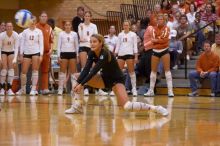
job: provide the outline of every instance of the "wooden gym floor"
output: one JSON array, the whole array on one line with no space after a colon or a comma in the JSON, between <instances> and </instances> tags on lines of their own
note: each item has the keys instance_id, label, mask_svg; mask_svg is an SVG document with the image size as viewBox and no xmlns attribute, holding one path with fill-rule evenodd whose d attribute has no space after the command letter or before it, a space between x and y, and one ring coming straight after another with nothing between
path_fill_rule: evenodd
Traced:
<instances>
[{"instance_id":1,"label":"wooden gym floor","mask_svg":"<svg viewBox=\"0 0 220 146\"><path fill-rule=\"evenodd\" d=\"M85 105L84 110L84 114L80 115L65 115L64 110L70 107L71 99L68 95L63 97L51 95L52 96L32 96L10 97L1 97L0 126L0 146L220 146L220 98L201 97L191 98L183 96L177 96L172 99L165 96L157 96L153 98L149 98L139 97L130 99L136 101L142 101L154 104L160 104L168 108L171 113L168 117L162 117L150 112L132 113L124 112L121 107L118 107L115 97L97 97L93 95L89 97L84 97Z\"/></svg>"}]
</instances>

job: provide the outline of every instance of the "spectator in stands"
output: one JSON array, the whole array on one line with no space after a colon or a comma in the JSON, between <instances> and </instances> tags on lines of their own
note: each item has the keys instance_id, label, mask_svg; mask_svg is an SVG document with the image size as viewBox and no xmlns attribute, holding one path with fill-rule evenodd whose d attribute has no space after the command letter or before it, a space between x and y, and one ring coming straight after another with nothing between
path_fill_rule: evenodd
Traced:
<instances>
[{"instance_id":1,"label":"spectator in stands","mask_svg":"<svg viewBox=\"0 0 220 146\"><path fill-rule=\"evenodd\" d=\"M151 10L147 10L146 15L146 17L151 18L152 12Z\"/></svg>"},{"instance_id":2,"label":"spectator in stands","mask_svg":"<svg viewBox=\"0 0 220 146\"><path fill-rule=\"evenodd\" d=\"M136 22L135 18L133 14L128 14L127 19L130 21L131 25L136 24Z\"/></svg>"},{"instance_id":3,"label":"spectator in stands","mask_svg":"<svg viewBox=\"0 0 220 146\"><path fill-rule=\"evenodd\" d=\"M190 23L191 31L193 32L198 31L196 34L195 35L195 50L194 50L196 54L200 53L198 52L201 51L203 46L202 46L205 39L205 33L204 29L200 31L199 31L198 30L206 25L206 22L205 22L201 20L201 16L200 12L196 12L195 17L195 18L194 22Z\"/></svg>"},{"instance_id":4,"label":"spectator in stands","mask_svg":"<svg viewBox=\"0 0 220 146\"><path fill-rule=\"evenodd\" d=\"M171 61L171 65L172 69L178 69L178 65L179 57L183 50L183 46L182 42L177 39L177 31L175 30L171 30L170 33L170 40L169 49Z\"/></svg>"},{"instance_id":5,"label":"spectator in stands","mask_svg":"<svg viewBox=\"0 0 220 146\"><path fill-rule=\"evenodd\" d=\"M220 58L220 34L216 34L215 42L212 46L212 47L211 51L217 55L219 56L219 60ZM220 65L219 67L219 72L218 73L217 80L216 93L219 94L220 92Z\"/></svg>"},{"instance_id":6,"label":"spectator in stands","mask_svg":"<svg viewBox=\"0 0 220 146\"><path fill-rule=\"evenodd\" d=\"M0 33L5 31L6 29L6 24L3 20L3 22L1 22L0 27Z\"/></svg>"},{"instance_id":7,"label":"spectator in stands","mask_svg":"<svg viewBox=\"0 0 220 146\"><path fill-rule=\"evenodd\" d=\"M217 20L217 15L216 14L212 12L212 5L209 3L208 3L205 8L205 13L202 14L201 19L207 23L210 23Z\"/></svg>"},{"instance_id":8,"label":"spectator in stands","mask_svg":"<svg viewBox=\"0 0 220 146\"><path fill-rule=\"evenodd\" d=\"M81 6L77 8L77 16L74 17L72 21L72 27L73 31L78 32L78 28L79 24L84 22L84 7L81 7Z\"/></svg>"},{"instance_id":9,"label":"spectator in stands","mask_svg":"<svg viewBox=\"0 0 220 146\"><path fill-rule=\"evenodd\" d=\"M167 26L171 29L169 30L177 29L178 25L179 27L181 13L177 11L173 17L172 19L170 15L170 19L167 23Z\"/></svg>"},{"instance_id":10,"label":"spectator in stands","mask_svg":"<svg viewBox=\"0 0 220 146\"><path fill-rule=\"evenodd\" d=\"M218 34L220 33L216 34L215 38L215 42L212 46L212 47L211 51L215 53L215 54L219 56L220 59L220 34Z\"/></svg>"},{"instance_id":11,"label":"spectator in stands","mask_svg":"<svg viewBox=\"0 0 220 146\"><path fill-rule=\"evenodd\" d=\"M169 0L162 0L160 5L161 7L161 12L164 13L170 14L171 12L171 7L172 7Z\"/></svg>"},{"instance_id":12,"label":"spectator in stands","mask_svg":"<svg viewBox=\"0 0 220 146\"><path fill-rule=\"evenodd\" d=\"M195 20L195 15L197 10L195 4L193 3L191 3L189 9L189 13L186 14L187 18L189 23L193 23Z\"/></svg>"},{"instance_id":13,"label":"spectator in stands","mask_svg":"<svg viewBox=\"0 0 220 146\"><path fill-rule=\"evenodd\" d=\"M211 80L211 94L209 94L213 97L215 96L216 88L216 80L217 72L219 68L219 57L211 51L211 45L210 41L205 41L203 47L204 45L204 51L199 57L196 64L196 71L193 71L189 73L190 85L192 92L187 95L192 97L194 96L198 96L198 93L197 88L198 90L197 84L197 80L202 79L203 79L207 78Z\"/></svg>"},{"instance_id":14,"label":"spectator in stands","mask_svg":"<svg viewBox=\"0 0 220 146\"><path fill-rule=\"evenodd\" d=\"M154 7L154 10L152 14L151 13L150 21L151 19L150 24L152 26L156 26L157 24L157 18L158 14L162 13L161 10L161 6L158 4L157 3Z\"/></svg>"},{"instance_id":15,"label":"spectator in stands","mask_svg":"<svg viewBox=\"0 0 220 146\"><path fill-rule=\"evenodd\" d=\"M48 19L47 23L51 26L53 34L53 47L52 45L53 49L53 54L56 54L57 53L57 49L58 37L59 33L62 32L62 29L61 29L55 25L55 20L51 18L49 19Z\"/></svg>"},{"instance_id":16,"label":"spectator in stands","mask_svg":"<svg viewBox=\"0 0 220 146\"><path fill-rule=\"evenodd\" d=\"M192 54L192 40L189 38L187 38L186 37L191 33L190 25L188 23L186 15L181 15L180 20L180 24L177 28L177 30L178 36L180 41L182 41L184 48L187 48L183 50L185 50L188 52L186 52L187 54L187 60L190 60L190 58ZM186 41L186 45L185 46L184 39L186 38ZM184 57L183 55L181 59L185 58ZM185 54L184 52L183 54Z\"/></svg>"},{"instance_id":17,"label":"spectator in stands","mask_svg":"<svg viewBox=\"0 0 220 146\"><path fill-rule=\"evenodd\" d=\"M140 29L137 33L137 34L140 38L142 42L144 39L144 34L146 30L146 26L147 27L150 20L149 21L149 17L146 18L142 19L141 18L140 25Z\"/></svg>"},{"instance_id":18,"label":"spectator in stands","mask_svg":"<svg viewBox=\"0 0 220 146\"><path fill-rule=\"evenodd\" d=\"M151 65L151 59L153 44L151 40L153 39L153 27L149 25L150 21L149 17L147 17L143 20L146 27L145 27L146 29L144 35L143 44L144 42L144 49L142 54L141 52L141 57L139 62L137 66L137 69L140 74L146 77L148 83L150 81Z\"/></svg>"},{"instance_id":19,"label":"spectator in stands","mask_svg":"<svg viewBox=\"0 0 220 146\"><path fill-rule=\"evenodd\" d=\"M136 24L133 24L131 27L131 31L135 33L137 36L137 42L138 52L141 52L143 50L142 41L139 35L138 34L138 29Z\"/></svg>"}]
</instances>

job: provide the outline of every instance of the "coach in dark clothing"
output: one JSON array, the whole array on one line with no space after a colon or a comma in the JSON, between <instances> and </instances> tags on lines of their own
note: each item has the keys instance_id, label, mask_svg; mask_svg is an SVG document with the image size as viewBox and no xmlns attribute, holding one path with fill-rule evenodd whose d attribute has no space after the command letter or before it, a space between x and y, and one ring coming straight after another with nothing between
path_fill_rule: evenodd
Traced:
<instances>
[{"instance_id":1,"label":"coach in dark clothing","mask_svg":"<svg viewBox=\"0 0 220 146\"><path fill-rule=\"evenodd\" d=\"M84 8L82 7L78 7L77 10L77 16L73 18L72 23L72 25L73 31L78 32L78 26L79 24L84 22Z\"/></svg>"}]
</instances>

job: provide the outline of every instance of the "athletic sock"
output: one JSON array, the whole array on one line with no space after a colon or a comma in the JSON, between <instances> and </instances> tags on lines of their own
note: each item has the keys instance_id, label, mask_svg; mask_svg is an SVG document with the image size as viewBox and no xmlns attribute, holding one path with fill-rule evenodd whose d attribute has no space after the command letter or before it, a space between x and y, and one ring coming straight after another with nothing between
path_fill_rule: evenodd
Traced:
<instances>
[{"instance_id":1,"label":"athletic sock","mask_svg":"<svg viewBox=\"0 0 220 146\"><path fill-rule=\"evenodd\" d=\"M168 91L173 91L173 85L172 80L172 76L170 71L166 71L168 72L165 72L165 75L167 83Z\"/></svg>"},{"instance_id":2,"label":"athletic sock","mask_svg":"<svg viewBox=\"0 0 220 146\"><path fill-rule=\"evenodd\" d=\"M59 89L63 89L64 85L65 77L66 79L66 74L62 72L60 72L59 75Z\"/></svg>"},{"instance_id":3,"label":"athletic sock","mask_svg":"<svg viewBox=\"0 0 220 146\"><path fill-rule=\"evenodd\" d=\"M156 77L157 77L156 73L152 71L150 75L150 90L154 91L154 89L156 81Z\"/></svg>"},{"instance_id":4,"label":"athletic sock","mask_svg":"<svg viewBox=\"0 0 220 146\"><path fill-rule=\"evenodd\" d=\"M156 106L140 102L135 102L127 101L124 106L124 109L128 111L142 111L155 110L155 108Z\"/></svg>"},{"instance_id":5,"label":"athletic sock","mask_svg":"<svg viewBox=\"0 0 220 146\"><path fill-rule=\"evenodd\" d=\"M132 89L135 89L136 91L136 75L134 71L133 73L131 73L129 74L131 79Z\"/></svg>"},{"instance_id":6,"label":"athletic sock","mask_svg":"<svg viewBox=\"0 0 220 146\"><path fill-rule=\"evenodd\" d=\"M14 79L14 69L9 69L8 72L8 76L7 81L11 86Z\"/></svg>"},{"instance_id":7,"label":"athletic sock","mask_svg":"<svg viewBox=\"0 0 220 146\"><path fill-rule=\"evenodd\" d=\"M38 71L33 71L32 74L32 90L36 90L36 86L38 81L38 76L39 78L38 73Z\"/></svg>"}]
</instances>

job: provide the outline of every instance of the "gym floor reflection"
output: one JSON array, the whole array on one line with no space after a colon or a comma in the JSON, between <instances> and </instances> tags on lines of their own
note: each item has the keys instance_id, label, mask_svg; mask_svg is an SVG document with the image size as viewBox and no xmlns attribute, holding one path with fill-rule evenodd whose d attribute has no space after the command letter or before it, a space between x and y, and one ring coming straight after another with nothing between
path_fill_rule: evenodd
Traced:
<instances>
[{"instance_id":1,"label":"gym floor reflection","mask_svg":"<svg viewBox=\"0 0 220 146\"><path fill-rule=\"evenodd\" d=\"M117 105L117 101L115 97L102 97L92 95L88 97L84 97L85 107L83 115L65 115L64 110L70 107L72 101L69 96L52 96L31 96L9 97L1 97L0 128L0 146L166 146L220 146L220 98L199 97L193 98L181 96L173 98L168 98L165 96L157 96L153 98L143 98L145 97L130 98L134 101L141 101L156 105L160 104L167 108L171 114L167 117L162 117L151 112L131 113L123 111L123 109Z\"/></svg>"}]
</instances>

